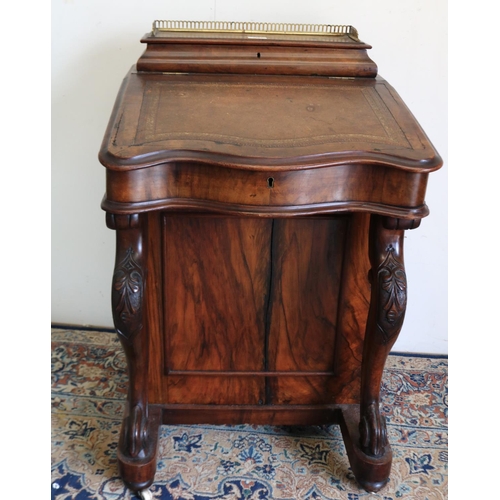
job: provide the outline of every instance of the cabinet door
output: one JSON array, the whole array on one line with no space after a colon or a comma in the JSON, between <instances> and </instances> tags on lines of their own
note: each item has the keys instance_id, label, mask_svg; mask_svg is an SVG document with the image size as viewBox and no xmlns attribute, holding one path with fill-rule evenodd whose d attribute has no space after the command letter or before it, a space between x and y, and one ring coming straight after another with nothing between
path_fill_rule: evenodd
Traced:
<instances>
[{"instance_id":1,"label":"cabinet door","mask_svg":"<svg viewBox=\"0 0 500 500\"><path fill-rule=\"evenodd\" d=\"M166 215L163 220L164 292L164 367L168 382L163 384L168 403L219 404L263 404L265 379L253 375L263 372L265 367L265 331L270 275L271 220L231 217Z\"/></svg>"},{"instance_id":2,"label":"cabinet door","mask_svg":"<svg viewBox=\"0 0 500 500\"><path fill-rule=\"evenodd\" d=\"M276 373L269 381L269 388L267 392L267 402L274 404L312 404L332 402L336 352L336 340L339 296L342 278L342 269L348 218L344 216L275 220L273 234L272 268L268 350L268 369Z\"/></svg>"},{"instance_id":3,"label":"cabinet door","mask_svg":"<svg viewBox=\"0 0 500 500\"><path fill-rule=\"evenodd\" d=\"M260 405L352 403L358 400L363 339L369 300L367 234L369 217L365 214L282 219L173 214L155 218L152 214L148 234L151 275L148 282L150 339L150 399L152 403L171 404L237 404Z\"/></svg>"}]
</instances>

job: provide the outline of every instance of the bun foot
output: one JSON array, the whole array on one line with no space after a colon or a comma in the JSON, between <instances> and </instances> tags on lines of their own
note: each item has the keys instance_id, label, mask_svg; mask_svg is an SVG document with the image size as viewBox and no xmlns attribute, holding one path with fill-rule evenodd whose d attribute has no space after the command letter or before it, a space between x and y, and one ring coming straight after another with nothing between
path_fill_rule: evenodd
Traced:
<instances>
[{"instance_id":1,"label":"bun foot","mask_svg":"<svg viewBox=\"0 0 500 500\"><path fill-rule=\"evenodd\" d=\"M357 478L357 481L360 486L366 491L372 493L378 492L381 489L387 484L388 480L388 479L382 482L377 482L375 483L363 481L362 480Z\"/></svg>"}]
</instances>

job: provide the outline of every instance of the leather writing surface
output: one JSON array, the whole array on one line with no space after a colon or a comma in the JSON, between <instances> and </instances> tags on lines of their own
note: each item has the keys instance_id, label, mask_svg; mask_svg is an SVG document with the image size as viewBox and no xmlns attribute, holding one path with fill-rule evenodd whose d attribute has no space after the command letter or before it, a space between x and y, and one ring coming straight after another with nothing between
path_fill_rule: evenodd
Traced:
<instances>
[{"instance_id":1,"label":"leather writing surface","mask_svg":"<svg viewBox=\"0 0 500 500\"><path fill-rule=\"evenodd\" d=\"M135 145L156 142L165 142L186 147L193 142L200 144L211 142L219 149L245 146L266 150L266 154L273 155L273 149L298 148L323 145L338 148L334 143L358 142L370 145L382 144L393 149L410 147L408 141L374 88L332 85L312 85L304 91L304 86L287 83L261 83L257 84L218 82L168 82L156 81L146 83ZM360 125L358 116L362 114L364 119Z\"/></svg>"},{"instance_id":2,"label":"leather writing surface","mask_svg":"<svg viewBox=\"0 0 500 500\"><path fill-rule=\"evenodd\" d=\"M285 165L292 168L297 165L339 164L345 161L375 161L381 164L427 171L437 169L441 160L416 121L394 90L381 78L340 79L321 77L290 77L247 75L243 78L238 75L171 74L149 74L129 73L110 128L109 141L103 144L100 159L108 168L131 169L176 160L208 161L213 164L251 165L257 168L273 165Z\"/></svg>"}]
</instances>

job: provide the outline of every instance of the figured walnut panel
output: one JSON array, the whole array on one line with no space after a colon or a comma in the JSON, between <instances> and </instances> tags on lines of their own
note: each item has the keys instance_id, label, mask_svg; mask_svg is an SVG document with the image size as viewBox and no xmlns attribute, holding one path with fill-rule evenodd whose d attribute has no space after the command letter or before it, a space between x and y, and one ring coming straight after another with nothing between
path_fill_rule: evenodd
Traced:
<instances>
[{"instance_id":1,"label":"figured walnut panel","mask_svg":"<svg viewBox=\"0 0 500 500\"><path fill-rule=\"evenodd\" d=\"M132 204L141 211L153 208L187 208L238 213L263 214L273 212L274 216L301 211L339 211L356 210L388 212L392 215L403 216L410 214L422 216L427 214L424 198L428 175L386 168L383 173L377 165L352 164L288 172L268 170L264 171L248 171L195 163L160 164L146 169L117 172L108 172L107 179L108 184L107 199L116 202L115 209Z\"/></svg>"},{"instance_id":2,"label":"figured walnut panel","mask_svg":"<svg viewBox=\"0 0 500 500\"><path fill-rule=\"evenodd\" d=\"M346 374L338 373L335 363L341 356L351 356L349 352L337 353L337 329L339 294L342 286L345 241L349 219L348 215L335 217L276 220L274 230L272 291L270 312L269 355L269 369L284 372L302 372L302 375L269 377L268 404L328 404L337 402L337 395L341 392Z\"/></svg>"},{"instance_id":3,"label":"figured walnut panel","mask_svg":"<svg viewBox=\"0 0 500 500\"><path fill-rule=\"evenodd\" d=\"M370 285L368 277L370 267L368 247L368 233L370 218L369 214L351 214L347 236L341 294L339 304L339 320L337 326L337 344L335 365L338 382L335 400L340 404L358 403L360 396L360 380L363 345L370 301Z\"/></svg>"},{"instance_id":4,"label":"figured walnut panel","mask_svg":"<svg viewBox=\"0 0 500 500\"><path fill-rule=\"evenodd\" d=\"M265 386L263 377L245 376L209 376L169 375L166 383L168 387L168 403L175 404L234 405L234 404L253 405L263 404L265 396Z\"/></svg>"},{"instance_id":5,"label":"figured walnut panel","mask_svg":"<svg viewBox=\"0 0 500 500\"><path fill-rule=\"evenodd\" d=\"M271 243L271 220L184 216L164 216L164 270L165 352L164 374L168 374L167 388L169 403L188 399L192 403L208 403L220 398L219 403L228 403L243 400L247 403L257 404L264 386L264 378L257 382L251 377L215 377L209 374L207 380L195 374L202 372L224 371L228 372L259 371L264 369L265 320L270 271L269 251Z\"/></svg>"},{"instance_id":6,"label":"figured walnut panel","mask_svg":"<svg viewBox=\"0 0 500 500\"><path fill-rule=\"evenodd\" d=\"M162 247L160 243L162 238L161 227L161 213L154 212L147 214L145 230L148 251L146 255L147 283L145 289L146 298L145 303L146 309L145 328L149 338L148 390L150 403L161 403L163 394L163 353L164 349L162 287Z\"/></svg>"},{"instance_id":7,"label":"figured walnut panel","mask_svg":"<svg viewBox=\"0 0 500 500\"><path fill-rule=\"evenodd\" d=\"M270 402L275 405L321 405L337 403L337 395L339 391L339 380L332 374L328 376L319 375L311 376L302 375L290 377L286 376L274 377L269 380L270 390Z\"/></svg>"},{"instance_id":8,"label":"figured walnut panel","mask_svg":"<svg viewBox=\"0 0 500 500\"><path fill-rule=\"evenodd\" d=\"M324 218L275 220L273 236L273 262L272 289L270 309L269 360L269 369L279 371L333 371L338 296L342 272L342 263L347 217Z\"/></svg>"},{"instance_id":9,"label":"figured walnut panel","mask_svg":"<svg viewBox=\"0 0 500 500\"><path fill-rule=\"evenodd\" d=\"M359 402L360 393L361 362L363 354L363 343L370 300L370 286L368 279L370 264L368 256L368 229L370 217L368 214L352 214L345 232L345 242L338 303L335 303L338 319L335 325L335 338L328 339L317 334L311 337L304 345L305 349L323 347L327 353L333 353L332 372L330 376L322 375L275 377L270 382L273 404L350 404ZM337 245L335 252L341 252L341 245Z\"/></svg>"},{"instance_id":10,"label":"figured walnut panel","mask_svg":"<svg viewBox=\"0 0 500 500\"><path fill-rule=\"evenodd\" d=\"M164 220L166 329L169 342L167 349L167 370L226 370L231 371L260 370L263 366L263 348L266 298L269 286L269 253L271 233L271 221L255 219L238 219L234 218L166 216Z\"/></svg>"},{"instance_id":11,"label":"figured walnut panel","mask_svg":"<svg viewBox=\"0 0 500 500\"><path fill-rule=\"evenodd\" d=\"M278 306L274 323L278 328L272 329L270 335L270 345L280 368L286 367L304 370L302 376L277 376L269 379L268 401L274 404L349 404L359 402L361 360L369 303L369 290L368 273L370 266L368 256L368 234L369 214L353 214L348 217L339 217L327 220L303 219L309 225L304 227L301 242L302 251L290 250L283 260L289 260L279 272L283 275L278 281L284 293L276 294ZM293 279L301 282L297 289L299 294L294 304L290 290ZM315 274L315 286L307 284ZM316 370L324 373L306 374ZM293 261L300 262L300 266L294 266ZM310 238L306 238L308 231L312 231ZM314 248L314 255L308 252ZM300 222L296 220L283 222Z\"/></svg>"},{"instance_id":12,"label":"figured walnut panel","mask_svg":"<svg viewBox=\"0 0 500 500\"><path fill-rule=\"evenodd\" d=\"M358 400L361 351L368 304L367 216L361 214L293 219L266 219L184 215L163 215L163 251L158 243L158 231L153 223L150 228L150 243L163 258L163 272L155 271L156 278L163 275L164 287L161 301L156 290L151 296L164 311L164 329L159 333L151 331L155 367L150 367L152 400L159 403L222 404L312 404L349 403Z\"/></svg>"}]
</instances>

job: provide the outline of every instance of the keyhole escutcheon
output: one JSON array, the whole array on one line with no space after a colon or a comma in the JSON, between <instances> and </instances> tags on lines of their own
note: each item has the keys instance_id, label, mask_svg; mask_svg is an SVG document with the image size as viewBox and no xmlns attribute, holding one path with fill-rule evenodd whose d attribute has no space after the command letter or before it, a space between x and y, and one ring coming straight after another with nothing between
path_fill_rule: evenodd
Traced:
<instances>
[{"instance_id":1,"label":"keyhole escutcheon","mask_svg":"<svg viewBox=\"0 0 500 500\"><path fill-rule=\"evenodd\" d=\"M267 184L269 188L273 188L274 186L274 179L273 177L269 177L267 180Z\"/></svg>"}]
</instances>

